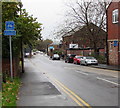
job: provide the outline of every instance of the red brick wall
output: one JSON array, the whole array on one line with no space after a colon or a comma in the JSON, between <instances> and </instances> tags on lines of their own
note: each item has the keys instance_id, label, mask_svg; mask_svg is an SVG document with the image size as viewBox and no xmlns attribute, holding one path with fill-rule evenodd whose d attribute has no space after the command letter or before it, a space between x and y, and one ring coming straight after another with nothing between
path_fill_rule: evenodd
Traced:
<instances>
[{"instance_id":1,"label":"red brick wall","mask_svg":"<svg viewBox=\"0 0 120 108\"><path fill-rule=\"evenodd\" d=\"M91 52L91 54L95 51L93 50L67 50L67 54L74 54L79 55L83 55L84 52L84 56L86 56L90 55Z\"/></svg>"},{"instance_id":2,"label":"red brick wall","mask_svg":"<svg viewBox=\"0 0 120 108\"><path fill-rule=\"evenodd\" d=\"M3 73L6 72L10 77L10 63L9 59L5 58L3 58L2 61L2 71ZM13 76L17 77L18 76L20 75L19 64L19 59L15 58L13 60Z\"/></svg>"},{"instance_id":3,"label":"red brick wall","mask_svg":"<svg viewBox=\"0 0 120 108\"><path fill-rule=\"evenodd\" d=\"M119 64L118 65L120 66L120 39L119 41L119 45L118 48L119 46L118 57L118 62Z\"/></svg>"},{"instance_id":4,"label":"red brick wall","mask_svg":"<svg viewBox=\"0 0 120 108\"><path fill-rule=\"evenodd\" d=\"M118 24L119 28L118 33L119 34L118 38L120 41L120 1L119 4L119 26Z\"/></svg>"},{"instance_id":5,"label":"red brick wall","mask_svg":"<svg viewBox=\"0 0 120 108\"><path fill-rule=\"evenodd\" d=\"M109 7L107 11L108 12L107 16L108 14L108 38L109 42L108 40L109 55L109 64L112 65L120 65L120 52L118 52L118 46L112 46L112 49L110 44L112 43L111 42L115 41L113 40L120 41L120 2L112 2ZM112 23L112 14L113 10L116 10L114 9L119 9L119 22L116 24Z\"/></svg>"},{"instance_id":6,"label":"red brick wall","mask_svg":"<svg viewBox=\"0 0 120 108\"><path fill-rule=\"evenodd\" d=\"M117 39L119 38L120 40L120 33L119 28L120 30L120 24L119 26L120 23L120 21L119 22L119 23L115 24L112 23L112 11L116 9L119 9L120 10L120 3L116 2L112 2L109 7L107 11L108 12L107 16L108 14L108 40ZM119 20L120 20L120 12L119 10Z\"/></svg>"},{"instance_id":7,"label":"red brick wall","mask_svg":"<svg viewBox=\"0 0 120 108\"><path fill-rule=\"evenodd\" d=\"M109 50L109 64L112 65L118 65L118 46L114 47L114 45L112 49L110 49ZM110 48L110 41L109 43L109 48Z\"/></svg>"}]
</instances>

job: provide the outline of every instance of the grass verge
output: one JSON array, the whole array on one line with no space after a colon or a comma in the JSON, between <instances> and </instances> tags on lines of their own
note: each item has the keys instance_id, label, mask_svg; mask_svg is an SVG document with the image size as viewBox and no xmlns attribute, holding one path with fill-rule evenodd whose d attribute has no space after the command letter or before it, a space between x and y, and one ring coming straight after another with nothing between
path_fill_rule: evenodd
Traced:
<instances>
[{"instance_id":1,"label":"grass verge","mask_svg":"<svg viewBox=\"0 0 120 108\"><path fill-rule=\"evenodd\" d=\"M16 106L16 102L18 98L17 95L18 95L18 91L20 87L21 83L19 78L14 78L12 82L11 83L10 79L7 79L6 83L3 83L2 86L3 87L2 94L2 106Z\"/></svg>"},{"instance_id":2,"label":"grass verge","mask_svg":"<svg viewBox=\"0 0 120 108\"><path fill-rule=\"evenodd\" d=\"M2 92L0 90L0 108L2 105Z\"/></svg>"}]
</instances>

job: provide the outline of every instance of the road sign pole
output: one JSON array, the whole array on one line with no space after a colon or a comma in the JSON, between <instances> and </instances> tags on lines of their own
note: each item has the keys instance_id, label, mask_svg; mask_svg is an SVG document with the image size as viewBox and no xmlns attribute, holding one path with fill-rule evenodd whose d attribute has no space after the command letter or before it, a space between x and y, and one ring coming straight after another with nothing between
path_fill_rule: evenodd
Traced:
<instances>
[{"instance_id":1,"label":"road sign pole","mask_svg":"<svg viewBox=\"0 0 120 108\"><path fill-rule=\"evenodd\" d=\"M13 81L13 75L12 62L12 49L11 40L11 36L9 36L10 48L10 66L11 78Z\"/></svg>"},{"instance_id":2,"label":"road sign pole","mask_svg":"<svg viewBox=\"0 0 120 108\"><path fill-rule=\"evenodd\" d=\"M15 36L16 35L16 31L14 29L14 24L15 26L14 21L7 21L5 22L5 26L6 30L5 28L4 33L5 36L9 36L10 52L10 69L11 79L13 82L13 67L12 64L13 66L12 62L13 64L12 59L12 46L11 41L12 35Z\"/></svg>"}]
</instances>

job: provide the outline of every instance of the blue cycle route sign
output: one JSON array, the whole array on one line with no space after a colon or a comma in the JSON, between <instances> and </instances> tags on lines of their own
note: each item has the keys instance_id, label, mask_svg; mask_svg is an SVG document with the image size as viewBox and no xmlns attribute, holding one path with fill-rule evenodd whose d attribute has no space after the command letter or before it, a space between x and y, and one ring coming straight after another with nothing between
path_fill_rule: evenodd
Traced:
<instances>
[{"instance_id":1,"label":"blue cycle route sign","mask_svg":"<svg viewBox=\"0 0 120 108\"><path fill-rule=\"evenodd\" d=\"M5 36L15 36L16 35L16 31L14 30L5 30L4 33Z\"/></svg>"},{"instance_id":2,"label":"blue cycle route sign","mask_svg":"<svg viewBox=\"0 0 120 108\"><path fill-rule=\"evenodd\" d=\"M15 26L14 21L6 21L5 24L6 30L14 30L14 24Z\"/></svg>"},{"instance_id":3,"label":"blue cycle route sign","mask_svg":"<svg viewBox=\"0 0 120 108\"><path fill-rule=\"evenodd\" d=\"M9 36L16 35L16 31L14 30L15 26L14 28L15 24L14 21L6 21L5 24L5 29L7 30L4 30L4 35Z\"/></svg>"}]
</instances>

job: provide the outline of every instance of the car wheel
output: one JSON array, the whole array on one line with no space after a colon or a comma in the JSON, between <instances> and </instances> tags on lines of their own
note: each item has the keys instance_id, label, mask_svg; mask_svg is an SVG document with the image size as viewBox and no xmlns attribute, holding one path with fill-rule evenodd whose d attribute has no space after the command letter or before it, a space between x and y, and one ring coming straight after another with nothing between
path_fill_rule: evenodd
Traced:
<instances>
[{"instance_id":1,"label":"car wheel","mask_svg":"<svg viewBox=\"0 0 120 108\"><path fill-rule=\"evenodd\" d=\"M82 65L81 61L80 64L81 65Z\"/></svg>"},{"instance_id":2,"label":"car wheel","mask_svg":"<svg viewBox=\"0 0 120 108\"><path fill-rule=\"evenodd\" d=\"M77 60L77 63L79 66L80 62L79 64Z\"/></svg>"},{"instance_id":3,"label":"car wheel","mask_svg":"<svg viewBox=\"0 0 120 108\"><path fill-rule=\"evenodd\" d=\"M88 65L86 61L85 64L86 67Z\"/></svg>"}]
</instances>

